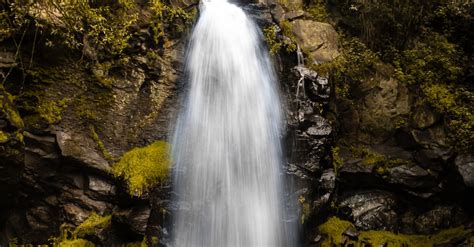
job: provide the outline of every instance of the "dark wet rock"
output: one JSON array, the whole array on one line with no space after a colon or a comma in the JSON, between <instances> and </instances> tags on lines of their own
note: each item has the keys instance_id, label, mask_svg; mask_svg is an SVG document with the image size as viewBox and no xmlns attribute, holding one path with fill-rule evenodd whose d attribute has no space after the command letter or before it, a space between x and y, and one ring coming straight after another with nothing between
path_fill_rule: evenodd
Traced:
<instances>
[{"instance_id":1,"label":"dark wet rock","mask_svg":"<svg viewBox=\"0 0 474 247\"><path fill-rule=\"evenodd\" d=\"M266 5L262 3L252 3L254 4L249 4L244 6L243 8L249 15L252 19L256 21L257 24L263 28L268 26L272 24L273 23L272 16L270 11Z\"/></svg>"},{"instance_id":2,"label":"dark wet rock","mask_svg":"<svg viewBox=\"0 0 474 247\"><path fill-rule=\"evenodd\" d=\"M90 213L89 210L85 209L82 207L76 206L76 205L72 203L68 203L63 206L63 208L64 212L68 218L69 219L70 219L78 225L89 217Z\"/></svg>"},{"instance_id":3,"label":"dark wet rock","mask_svg":"<svg viewBox=\"0 0 474 247\"><path fill-rule=\"evenodd\" d=\"M80 134L71 132L58 131L56 134L57 141L62 155L66 157L69 157L88 166L105 172L109 170L110 166L108 162L96 151L97 144L92 140Z\"/></svg>"},{"instance_id":4,"label":"dark wet rock","mask_svg":"<svg viewBox=\"0 0 474 247\"><path fill-rule=\"evenodd\" d=\"M391 183L397 184L405 186L409 188L431 188L437 185L436 180L433 174L422 168L416 165L402 165L388 169L388 176L385 178Z\"/></svg>"},{"instance_id":5,"label":"dark wet rock","mask_svg":"<svg viewBox=\"0 0 474 247\"><path fill-rule=\"evenodd\" d=\"M434 149L422 149L418 151L415 152L415 158L418 164L422 167L426 169L430 169L436 171L442 171L443 169L444 164L446 163L448 159L452 157L452 153L451 150L447 149L436 148Z\"/></svg>"},{"instance_id":6,"label":"dark wet rock","mask_svg":"<svg viewBox=\"0 0 474 247\"><path fill-rule=\"evenodd\" d=\"M315 115L308 120L312 123L313 123L306 131L307 134L311 136L319 137L324 136L329 136L332 132L332 128L329 122L324 118L318 115Z\"/></svg>"},{"instance_id":7,"label":"dark wet rock","mask_svg":"<svg viewBox=\"0 0 474 247\"><path fill-rule=\"evenodd\" d=\"M463 154L457 156L454 163L457 170L462 177L465 185L469 187L474 187L474 156L470 154Z\"/></svg>"},{"instance_id":8,"label":"dark wet rock","mask_svg":"<svg viewBox=\"0 0 474 247\"><path fill-rule=\"evenodd\" d=\"M59 158L59 156L57 148L57 144L55 136L51 135L36 135L27 131L24 131L24 137L26 140L27 145L26 147L26 151L33 153L37 155L43 159L49 159L53 160Z\"/></svg>"},{"instance_id":9,"label":"dark wet rock","mask_svg":"<svg viewBox=\"0 0 474 247\"><path fill-rule=\"evenodd\" d=\"M355 227L351 225L352 226L350 226L342 233L345 235L352 238L357 238L360 234L360 233Z\"/></svg>"},{"instance_id":10,"label":"dark wet rock","mask_svg":"<svg viewBox=\"0 0 474 247\"><path fill-rule=\"evenodd\" d=\"M15 67L17 64L15 60L15 55L13 52L1 51L0 52L0 69L2 68L6 68Z\"/></svg>"},{"instance_id":11,"label":"dark wet rock","mask_svg":"<svg viewBox=\"0 0 474 247\"><path fill-rule=\"evenodd\" d=\"M335 189L336 181L336 174L335 174L333 169L326 169L328 170L324 170L319 180L320 187L325 191L329 192L330 194Z\"/></svg>"},{"instance_id":12,"label":"dark wet rock","mask_svg":"<svg viewBox=\"0 0 474 247\"><path fill-rule=\"evenodd\" d=\"M129 226L131 230L138 234L144 235L146 231L148 225L148 221L150 216L151 210L148 206L138 206L140 207L135 207L130 210L123 212L119 212L117 213L120 219L120 221L122 221Z\"/></svg>"},{"instance_id":13,"label":"dark wet rock","mask_svg":"<svg viewBox=\"0 0 474 247\"><path fill-rule=\"evenodd\" d=\"M437 205L432 209L418 216L414 222L416 232L424 234L432 234L442 229L450 228L455 227L462 224L466 221L467 217L466 213L461 208L453 206Z\"/></svg>"},{"instance_id":14,"label":"dark wet rock","mask_svg":"<svg viewBox=\"0 0 474 247\"><path fill-rule=\"evenodd\" d=\"M318 214L325 208L329 206L328 204L331 200L332 193L327 193L315 199L312 204L312 214Z\"/></svg>"},{"instance_id":15,"label":"dark wet rock","mask_svg":"<svg viewBox=\"0 0 474 247\"><path fill-rule=\"evenodd\" d=\"M96 194L103 197L107 197L114 196L116 193L116 189L114 185L108 181L100 177L96 176L90 176L89 179L88 185L88 189Z\"/></svg>"},{"instance_id":16,"label":"dark wet rock","mask_svg":"<svg viewBox=\"0 0 474 247\"><path fill-rule=\"evenodd\" d=\"M192 6L199 4L199 1L193 0L171 0L170 2L172 6L177 7L184 8L188 8Z\"/></svg>"},{"instance_id":17,"label":"dark wet rock","mask_svg":"<svg viewBox=\"0 0 474 247\"><path fill-rule=\"evenodd\" d=\"M445 130L443 126L439 125L425 130L413 130L411 133L415 141L420 145L425 148L429 149L433 149L441 147L447 147L447 138Z\"/></svg>"},{"instance_id":18,"label":"dark wet rock","mask_svg":"<svg viewBox=\"0 0 474 247\"><path fill-rule=\"evenodd\" d=\"M298 83L303 85L304 93L312 102L328 103L330 95L330 89L329 85L328 76L320 75L316 72L310 69L309 69L302 65L298 65L292 70L295 72L296 76L300 78Z\"/></svg>"},{"instance_id":19,"label":"dark wet rock","mask_svg":"<svg viewBox=\"0 0 474 247\"><path fill-rule=\"evenodd\" d=\"M379 154L384 156L388 159L397 159L404 160L408 161L413 160L413 156L411 152L409 152L402 148L397 146L387 145L382 144L380 145L376 145L370 146L370 149Z\"/></svg>"},{"instance_id":20,"label":"dark wet rock","mask_svg":"<svg viewBox=\"0 0 474 247\"><path fill-rule=\"evenodd\" d=\"M338 203L339 208L345 212L347 216L351 217L356 227L362 230L388 230L396 228L398 214L393 210L396 208L397 202L395 196L390 193L383 191L373 190L375 191L359 191L347 196Z\"/></svg>"},{"instance_id":21,"label":"dark wet rock","mask_svg":"<svg viewBox=\"0 0 474 247\"><path fill-rule=\"evenodd\" d=\"M36 229L40 229L44 230L49 228L49 223L52 216L51 212L49 212L49 207L39 206L34 208L33 208L27 213L26 218L31 228Z\"/></svg>"},{"instance_id":22,"label":"dark wet rock","mask_svg":"<svg viewBox=\"0 0 474 247\"><path fill-rule=\"evenodd\" d=\"M339 173L357 174L358 173L364 174L368 174L372 173L373 167L373 165L370 165L362 164L362 159L354 159L350 160L347 160L342 166L339 171L341 172Z\"/></svg>"}]
</instances>

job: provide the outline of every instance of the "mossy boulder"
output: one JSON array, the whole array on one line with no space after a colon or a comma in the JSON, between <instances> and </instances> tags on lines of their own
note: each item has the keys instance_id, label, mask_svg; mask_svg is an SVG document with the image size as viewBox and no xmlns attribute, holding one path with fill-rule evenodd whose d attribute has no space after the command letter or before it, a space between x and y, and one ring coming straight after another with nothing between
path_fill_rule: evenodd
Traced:
<instances>
[{"instance_id":1,"label":"mossy boulder","mask_svg":"<svg viewBox=\"0 0 474 247\"><path fill-rule=\"evenodd\" d=\"M360 118L361 132L360 140L364 142L378 142L383 141L393 134L398 127L403 124L404 118L410 113L411 107L411 97L408 88L393 78L387 78L376 76L365 81L360 86L362 91L361 93L362 99L358 109Z\"/></svg>"},{"instance_id":2,"label":"mossy boulder","mask_svg":"<svg viewBox=\"0 0 474 247\"><path fill-rule=\"evenodd\" d=\"M139 148L135 148L124 154L118 163L113 166L112 173L115 176L124 178L129 188L129 192L133 195L140 195L148 191L160 183L166 182L169 176L171 159L170 161L170 145L164 141L157 141L147 146Z\"/></svg>"}]
</instances>

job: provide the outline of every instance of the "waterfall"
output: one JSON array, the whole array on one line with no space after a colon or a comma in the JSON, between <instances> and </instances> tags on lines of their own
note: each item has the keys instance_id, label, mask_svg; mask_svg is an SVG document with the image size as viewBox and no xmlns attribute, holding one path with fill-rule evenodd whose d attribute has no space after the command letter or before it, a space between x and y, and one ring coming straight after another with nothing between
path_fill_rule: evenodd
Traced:
<instances>
[{"instance_id":1,"label":"waterfall","mask_svg":"<svg viewBox=\"0 0 474 247\"><path fill-rule=\"evenodd\" d=\"M186 69L189 87L184 103L184 107L179 116L173 139L173 159L174 163L173 180L176 210L173 216L172 246L189 246L223 247L230 246L292 246L289 230L285 230L282 182L280 137L281 125L281 109L274 72L266 50L262 46L262 35L252 20L238 7L223 0L201 2L201 14L192 34L187 58Z\"/></svg>"}]
</instances>

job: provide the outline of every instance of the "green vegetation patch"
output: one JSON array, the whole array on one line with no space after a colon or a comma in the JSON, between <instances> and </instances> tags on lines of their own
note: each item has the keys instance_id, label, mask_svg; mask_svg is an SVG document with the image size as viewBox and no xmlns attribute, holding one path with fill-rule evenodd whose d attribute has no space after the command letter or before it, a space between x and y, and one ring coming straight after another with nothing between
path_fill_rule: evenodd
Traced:
<instances>
[{"instance_id":1,"label":"green vegetation patch","mask_svg":"<svg viewBox=\"0 0 474 247\"><path fill-rule=\"evenodd\" d=\"M112 217L112 215L101 216L93 211L90 216L78 226L71 232L71 229L65 225L61 226L60 233L60 237L51 237L50 240L54 246L65 247L83 247L94 246L93 243L82 238L88 235L97 233L110 225Z\"/></svg>"},{"instance_id":2,"label":"green vegetation patch","mask_svg":"<svg viewBox=\"0 0 474 247\"><path fill-rule=\"evenodd\" d=\"M106 148L103 142L100 138L94 126L90 124L89 128L91 132L91 136L92 138L96 143L98 148L102 153L104 157L108 160L112 160L112 156L111 155Z\"/></svg>"},{"instance_id":3,"label":"green vegetation patch","mask_svg":"<svg viewBox=\"0 0 474 247\"><path fill-rule=\"evenodd\" d=\"M325 238L321 246L332 246L344 244L346 246L353 244L357 246L386 246L388 247L403 246L431 247L435 244L445 243L455 238L467 236L473 232L473 230L465 228L462 226L455 228L447 229L431 235L413 235L401 234L385 231L361 231L357 239L350 239L343 234L349 228L355 227L352 223L348 221L342 220L336 217L331 217L324 223L319 226L318 229L321 234L325 236ZM468 238L465 243L473 243Z\"/></svg>"},{"instance_id":4,"label":"green vegetation patch","mask_svg":"<svg viewBox=\"0 0 474 247\"><path fill-rule=\"evenodd\" d=\"M15 108L14 104L14 100L15 98L3 88L3 85L0 85L0 112L1 110L5 114L7 119L11 125L15 127L20 129L24 127L24 124L22 119L19 114Z\"/></svg>"},{"instance_id":5,"label":"green vegetation patch","mask_svg":"<svg viewBox=\"0 0 474 247\"><path fill-rule=\"evenodd\" d=\"M283 47L288 52L292 52L296 51L297 46L296 45L296 39L292 31L291 23L286 20L282 20L279 26L273 25L267 27L263 29L263 35L268 47L271 54L277 54ZM278 36L279 32L281 32L282 36Z\"/></svg>"},{"instance_id":6,"label":"green vegetation patch","mask_svg":"<svg viewBox=\"0 0 474 247\"><path fill-rule=\"evenodd\" d=\"M169 176L170 162L170 145L164 141L157 141L152 144L141 148L135 148L124 154L121 159L112 169L112 174L115 176L124 178L129 186L130 193L140 195L153 187L159 183L167 180Z\"/></svg>"},{"instance_id":7,"label":"green vegetation patch","mask_svg":"<svg viewBox=\"0 0 474 247\"><path fill-rule=\"evenodd\" d=\"M41 118L45 120L47 123L52 124L60 122L62 118L62 114L63 110L67 107L67 101L69 100L64 99L63 100L55 101L49 100L47 101L43 101L38 105L37 110Z\"/></svg>"},{"instance_id":8,"label":"green vegetation patch","mask_svg":"<svg viewBox=\"0 0 474 247\"><path fill-rule=\"evenodd\" d=\"M73 232L73 237L75 238L79 237L83 237L89 234L92 234L107 227L110 223L113 215L101 216L96 213L94 211L89 217L76 228Z\"/></svg>"},{"instance_id":9,"label":"green vegetation patch","mask_svg":"<svg viewBox=\"0 0 474 247\"><path fill-rule=\"evenodd\" d=\"M7 134L0 130L0 143L4 143L8 141L9 140L9 136Z\"/></svg>"}]
</instances>

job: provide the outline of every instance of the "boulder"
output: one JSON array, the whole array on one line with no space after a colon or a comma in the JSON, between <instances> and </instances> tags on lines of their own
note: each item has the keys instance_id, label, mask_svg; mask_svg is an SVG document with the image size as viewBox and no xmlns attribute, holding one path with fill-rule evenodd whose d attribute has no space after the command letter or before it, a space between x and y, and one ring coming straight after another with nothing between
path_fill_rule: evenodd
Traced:
<instances>
[{"instance_id":1,"label":"boulder","mask_svg":"<svg viewBox=\"0 0 474 247\"><path fill-rule=\"evenodd\" d=\"M474 187L474 156L471 154L463 154L457 156L454 163L457 170L462 177L463 180L465 185L472 188Z\"/></svg>"},{"instance_id":2,"label":"boulder","mask_svg":"<svg viewBox=\"0 0 474 247\"><path fill-rule=\"evenodd\" d=\"M97 144L92 140L78 133L62 131L57 131L56 136L59 147L63 156L71 158L83 164L92 168L107 172L111 167L107 160L100 155L97 150Z\"/></svg>"},{"instance_id":3,"label":"boulder","mask_svg":"<svg viewBox=\"0 0 474 247\"><path fill-rule=\"evenodd\" d=\"M314 62L319 63L329 62L335 58L339 55L338 48L338 36L333 26L327 23L312 21L314 20L308 20L298 19L291 22L291 29L296 39L297 44L304 50L309 52L311 58Z\"/></svg>"},{"instance_id":4,"label":"boulder","mask_svg":"<svg viewBox=\"0 0 474 247\"><path fill-rule=\"evenodd\" d=\"M421 105L416 108L412 117L412 122L415 128L424 129L432 126L437 122L438 122L441 116L441 115L437 113L433 110L431 106L425 103Z\"/></svg>"},{"instance_id":5,"label":"boulder","mask_svg":"<svg viewBox=\"0 0 474 247\"><path fill-rule=\"evenodd\" d=\"M397 80L392 78L376 77L364 83L365 83L366 90L363 94L362 102L360 104L362 108L359 111L361 129L364 135L360 137L361 141L378 143L387 139L395 130L397 126L397 120L410 113L410 106L411 102L408 88Z\"/></svg>"},{"instance_id":6,"label":"boulder","mask_svg":"<svg viewBox=\"0 0 474 247\"><path fill-rule=\"evenodd\" d=\"M338 207L353 220L354 223L357 228L363 230L390 230L396 228L398 214L394 210L397 204L397 201L394 195L388 192L377 190L369 190L367 191L357 191L350 194L345 197L338 203Z\"/></svg>"},{"instance_id":7,"label":"boulder","mask_svg":"<svg viewBox=\"0 0 474 247\"><path fill-rule=\"evenodd\" d=\"M417 165L401 165L388 169L388 175L384 178L393 184L398 184L412 189L417 188L429 188L433 187L437 185L435 178L431 173Z\"/></svg>"}]
</instances>

